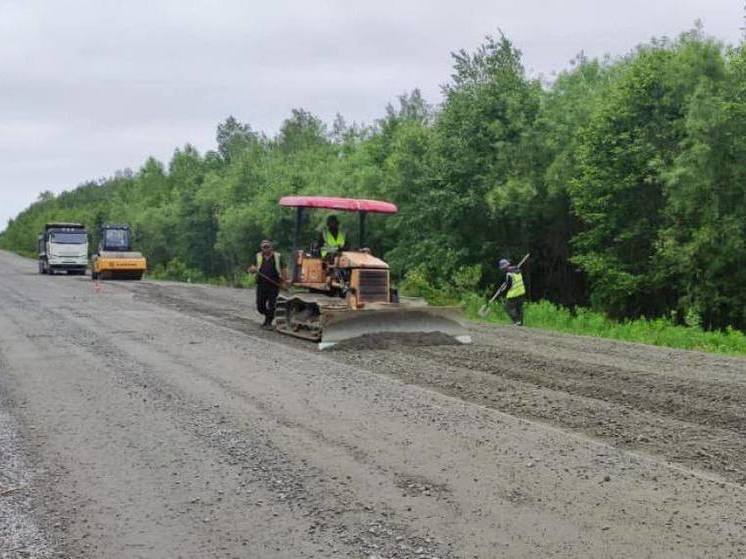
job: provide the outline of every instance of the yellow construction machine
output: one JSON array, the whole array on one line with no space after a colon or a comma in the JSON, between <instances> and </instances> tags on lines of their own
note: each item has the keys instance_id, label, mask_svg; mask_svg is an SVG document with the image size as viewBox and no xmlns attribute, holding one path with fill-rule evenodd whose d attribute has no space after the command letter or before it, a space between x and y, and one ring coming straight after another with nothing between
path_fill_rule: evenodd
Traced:
<instances>
[{"instance_id":1,"label":"yellow construction machine","mask_svg":"<svg viewBox=\"0 0 746 559\"><path fill-rule=\"evenodd\" d=\"M366 217L368 213L392 214L397 212L397 207L391 203L371 200L310 196L287 196L280 200L280 206L296 208L291 269L290 289L278 296L276 308L276 330L282 333L318 342L320 350L330 347L341 341L375 333L443 333L462 343L471 343L470 335L460 321L462 313L458 307L431 307L422 299L399 297L397 291L392 287L388 264L372 254L365 246ZM359 213L359 247L354 250L341 250L329 252L313 243L308 251L299 247L299 239L304 221L304 211L310 208Z\"/></svg>"},{"instance_id":2,"label":"yellow construction machine","mask_svg":"<svg viewBox=\"0 0 746 559\"><path fill-rule=\"evenodd\" d=\"M107 224L101 228L101 239L97 253L92 256L91 263L91 276L93 280L102 279L129 279L140 280L147 269L146 258L139 252L133 251L131 245L131 231L129 225L113 225Z\"/></svg>"}]
</instances>

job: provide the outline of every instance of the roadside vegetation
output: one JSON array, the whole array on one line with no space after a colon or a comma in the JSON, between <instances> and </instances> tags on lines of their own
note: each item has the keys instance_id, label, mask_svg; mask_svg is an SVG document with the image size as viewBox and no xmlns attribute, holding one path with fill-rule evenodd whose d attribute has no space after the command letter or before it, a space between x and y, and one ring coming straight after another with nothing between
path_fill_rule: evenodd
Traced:
<instances>
[{"instance_id":1,"label":"roadside vegetation","mask_svg":"<svg viewBox=\"0 0 746 559\"><path fill-rule=\"evenodd\" d=\"M643 317L617 320L610 318L604 313L585 307L577 306L573 308L555 304L545 299L526 303L524 310L526 327L603 338L674 348L740 356L746 356L746 334L731 327L708 331L702 328L698 315L692 313L682 319L677 318L674 311L667 317L647 318ZM478 293L474 287L476 271L465 269L456 281L446 286L435 287L418 271L412 272L400 286L403 295L422 297L436 305L462 305L468 319L477 322L510 325L512 321L505 311L501 299L489 306L489 314L481 317L478 312L492 293Z\"/></svg>"},{"instance_id":2,"label":"roadside vegetation","mask_svg":"<svg viewBox=\"0 0 746 559\"><path fill-rule=\"evenodd\" d=\"M555 305L548 301L544 300L525 304L525 321L528 327L562 332L571 334L591 336L666 347L738 356L746 356L746 335L742 332L729 327L721 331L705 331L698 325L680 325L670 318L638 319L618 321L610 319L602 313L586 308L579 307L573 310ZM485 317L478 316L477 312L484 303L484 298L474 295L468 295L463 302L467 315L471 320L489 322L508 325L512 323L501 305L497 304L492 305L490 313Z\"/></svg>"},{"instance_id":3,"label":"roadside vegetation","mask_svg":"<svg viewBox=\"0 0 746 559\"><path fill-rule=\"evenodd\" d=\"M148 256L153 276L184 281L246 285L243 271L262 238L271 237L287 252L294 215L276 204L286 194L319 194L386 199L398 204L401 213L390 217L370 216L371 249L385 258L403 287L437 302L467 299L467 309L475 304L473 293L485 293L502 280L495 264L501 255L516 260L531 251L525 274L532 300L527 320L536 326L690 348L743 353L742 330L746 330L746 69L746 48L722 45L697 27L675 39L657 39L620 58L592 59L580 55L549 83L526 75L519 51L503 36L488 38L476 50L454 52L452 73L440 105L431 107L415 88L387 107L378 121L370 124L348 123L340 116L328 125L304 109L294 110L271 137L230 116L216 127L217 150L201 153L188 144L176 150L167 164L150 158L137 171L125 170L58 195L47 192L12 221L0 236L0 247L33 255L36 236L46 220L84 221L94 233L103 222L130 222L137 247ZM324 213L315 212L308 227L320 225ZM354 222L343 215L343 225L355 232Z\"/></svg>"}]
</instances>

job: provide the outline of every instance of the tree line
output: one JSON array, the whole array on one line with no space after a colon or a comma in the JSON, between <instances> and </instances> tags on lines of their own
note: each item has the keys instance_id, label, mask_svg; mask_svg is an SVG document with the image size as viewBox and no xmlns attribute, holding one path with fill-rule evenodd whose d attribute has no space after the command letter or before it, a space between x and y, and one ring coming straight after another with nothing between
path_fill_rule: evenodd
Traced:
<instances>
[{"instance_id":1,"label":"tree line","mask_svg":"<svg viewBox=\"0 0 746 559\"><path fill-rule=\"evenodd\" d=\"M697 28L674 39L653 40L621 58L589 59L581 55L549 84L527 76L518 49L504 36L488 37L478 49L453 53L453 70L439 106L430 106L416 89L402 96L374 124L347 124L340 115L330 126L303 109L294 110L272 137L230 117L217 126L217 150L200 153L190 144L176 150L167 165L150 157L136 173L127 171L56 195L46 193L9 223L0 237L0 247L31 254L43 222L54 220L82 221L94 232L103 222L130 222L138 246L156 269L188 271L201 277L236 277L249 261L261 238L271 237L286 251L290 246L294 215L276 204L283 194L317 194L386 199L399 205L400 213L391 217L371 216L368 243L391 264L393 273L436 291L484 291L500 280L495 261L502 256L517 259L529 251L532 255L528 276L531 297L570 306L591 306L615 318L664 317L709 328L746 328L746 88L746 49L722 45ZM341 216L350 233L356 230L350 217ZM320 225L323 215L316 212L309 227Z\"/></svg>"}]
</instances>

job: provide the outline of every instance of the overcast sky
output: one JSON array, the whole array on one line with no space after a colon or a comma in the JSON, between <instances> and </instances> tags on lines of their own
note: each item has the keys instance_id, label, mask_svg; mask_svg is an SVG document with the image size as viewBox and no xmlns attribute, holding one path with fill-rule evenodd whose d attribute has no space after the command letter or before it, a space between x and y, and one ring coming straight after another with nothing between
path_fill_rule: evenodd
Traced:
<instances>
[{"instance_id":1,"label":"overcast sky","mask_svg":"<svg viewBox=\"0 0 746 559\"><path fill-rule=\"evenodd\" d=\"M502 29L524 54L524 64L532 75L549 77L582 50L589 56L620 55L653 36L675 36L701 18L706 32L731 45L740 41L744 0L369 0L361 3L354 0L211 0L90 0L0 0L0 229L44 190L58 192L127 167L137 169L150 154L167 162L174 148L190 142L203 151L214 148L215 125L230 114L266 133L274 133L292 108L304 107L330 123L337 111L349 121L368 122L383 115L385 105L399 94L418 86L431 103L440 101L440 86L450 77L450 51L476 48L486 34Z\"/></svg>"}]
</instances>

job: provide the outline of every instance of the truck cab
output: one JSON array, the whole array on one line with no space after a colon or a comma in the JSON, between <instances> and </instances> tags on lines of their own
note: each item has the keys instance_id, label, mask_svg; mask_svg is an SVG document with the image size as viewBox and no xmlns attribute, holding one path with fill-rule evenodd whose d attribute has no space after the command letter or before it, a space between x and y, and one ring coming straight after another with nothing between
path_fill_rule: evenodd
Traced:
<instances>
[{"instance_id":1,"label":"truck cab","mask_svg":"<svg viewBox=\"0 0 746 559\"><path fill-rule=\"evenodd\" d=\"M38 237L38 267L39 273L52 275L59 271L65 271L69 275L85 275L88 258L88 236L84 225L77 223L46 223L43 231Z\"/></svg>"}]
</instances>

